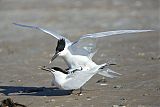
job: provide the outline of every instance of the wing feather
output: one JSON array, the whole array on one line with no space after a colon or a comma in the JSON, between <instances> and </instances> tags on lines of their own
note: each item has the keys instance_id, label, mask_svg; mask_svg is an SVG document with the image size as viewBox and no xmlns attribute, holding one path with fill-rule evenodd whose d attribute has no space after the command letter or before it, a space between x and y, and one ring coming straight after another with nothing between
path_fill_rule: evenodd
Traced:
<instances>
[{"instance_id":1,"label":"wing feather","mask_svg":"<svg viewBox=\"0 0 160 107\"><path fill-rule=\"evenodd\" d=\"M90 57L90 56L93 57L93 56L96 51L96 41L93 42L90 42L90 39L94 39L96 40L96 38L104 37L109 36L114 36L122 34L126 34L137 33L143 32L154 31L152 30L117 30L115 31L99 32L100 33L87 34L82 36L76 41L72 43L71 48L73 50L73 54L77 54L84 55ZM87 42L84 41L88 41L88 45L87 43L86 45ZM92 45L89 45L90 44Z\"/></svg>"},{"instance_id":2,"label":"wing feather","mask_svg":"<svg viewBox=\"0 0 160 107\"><path fill-rule=\"evenodd\" d=\"M68 42L70 42L68 39L63 36L62 36L59 34L55 32L52 32L46 29L40 28L42 27L34 26L27 25L14 23L13 24L21 27L25 27L39 30L54 37L59 40L59 39L63 39L62 38L66 40Z\"/></svg>"},{"instance_id":3,"label":"wing feather","mask_svg":"<svg viewBox=\"0 0 160 107\"><path fill-rule=\"evenodd\" d=\"M96 39L91 38L87 38L87 39L80 40L76 43L75 44L70 46L69 48L70 52L74 55L78 55L87 56L91 58L96 52Z\"/></svg>"},{"instance_id":4,"label":"wing feather","mask_svg":"<svg viewBox=\"0 0 160 107\"><path fill-rule=\"evenodd\" d=\"M75 73L71 74L66 77L68 80L63 84L63 88L66 89L78 89L84 85L93 75L97 73L100 67L105 65L106 64L102 64L100 65L99 65L95 67L92 68L92 69L81 71L76 71Z\"/></svg>"},{"instance_id":5,"label":"wing feather","mask_svg":"<svg viewBox=\"0 0 160 107\"><path fill-rule=\"evenodd\" d=\"M91 34L87 34L80 37L80 39L89 38L98 38L108 36L113 36L123 34L127 34L136 33L145 32L154 31L152 30L118 30L116 31L112 31L102 32Z\"/></svg>"}]
</instances>

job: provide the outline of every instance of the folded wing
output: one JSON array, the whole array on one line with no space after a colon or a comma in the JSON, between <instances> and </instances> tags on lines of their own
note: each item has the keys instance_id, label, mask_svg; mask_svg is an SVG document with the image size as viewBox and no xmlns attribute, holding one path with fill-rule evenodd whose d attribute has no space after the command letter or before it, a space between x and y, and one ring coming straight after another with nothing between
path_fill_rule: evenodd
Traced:
<instances>
[{"instance_id":1,"label":"folded wing","mask_svg":"<svg viewBox=\"0 0 160 107\"><path fill-rule=\"evenodd\" d=\"M84 85L93 75L97 73L99 68L102 66L104 66L104 64L100 65L97 66L92 68L92 69L81 71L76 71L75 73L68 75L66 79L68 80L63 84L63 88L67 90L74 89L78 89Z\"/></svg>"}]
</instances>

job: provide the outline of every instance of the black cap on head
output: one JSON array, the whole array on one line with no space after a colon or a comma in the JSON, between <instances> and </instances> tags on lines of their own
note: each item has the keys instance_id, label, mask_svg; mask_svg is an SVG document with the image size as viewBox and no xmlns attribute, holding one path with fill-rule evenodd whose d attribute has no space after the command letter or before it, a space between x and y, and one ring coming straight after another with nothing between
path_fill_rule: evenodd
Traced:
<instances>
[{"instance_id":1,"label":"black cap on head","mask_svg":"<svg viewBox=\"0 0 160 107\"><path fill-rule=\"evenodd\" d=\"M65 46L65 39L61 38L63 39L58 40L56 50L56 52L60 52L64 50Z\"/></svg>"}]
</instances>

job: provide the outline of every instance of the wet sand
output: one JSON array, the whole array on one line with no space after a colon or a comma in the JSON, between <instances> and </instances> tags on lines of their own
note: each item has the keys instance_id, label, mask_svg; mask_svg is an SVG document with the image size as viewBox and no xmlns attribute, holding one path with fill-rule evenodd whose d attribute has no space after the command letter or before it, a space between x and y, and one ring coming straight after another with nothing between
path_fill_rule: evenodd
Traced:
<instances>
[{"instance_id":1,"label":"wet sand","mask_svg":"<svg viewBox=\"0 0 160 107\"><path fill-rule=\"evenodd\" d=\"M160 101L160 56L159 13L159 0L141 0L137 1L131 0L111 0L113 1L105 0L100 1L92 0L75 1L63 0L56 1L30 0L25 1L23 0L0 0L0 77L0 100L10 97L16 102L23 104L29 107L113 107L117 105L121 106L123 105L127 107L160 107ZM98 51L93 59L98 64L104 63L107 61L115 62L117 65L109 67L113 70L122 74L122 76L113 79L105 78L106 79L105 83L97 83L98 80L102 79L102 76L96 75L84 85L84 92L82 96L78 96L70 93L70 92L57 89L53 86L51 86L51 81L52 77L50 73L38 69L38 66L47 65L56 46L57 40L39 31L21 28L12 25L13 22L36 25L56 31L66 36L71 40L76 40L81 35L88 33L92 33L111 30L128 29L153 29L157 31L151 32L132 34L121 36L110 37L99 39L97 43ZM63 68L67 67L61 58L58 58L53 62L53 66L59 66Z\"/></svg>"}]
</instances>

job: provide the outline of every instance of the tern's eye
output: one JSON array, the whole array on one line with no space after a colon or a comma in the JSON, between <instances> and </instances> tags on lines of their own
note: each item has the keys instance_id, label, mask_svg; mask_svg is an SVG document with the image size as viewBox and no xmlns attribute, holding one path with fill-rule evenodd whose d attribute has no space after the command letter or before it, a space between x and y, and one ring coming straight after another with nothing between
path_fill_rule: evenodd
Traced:
<instances>
[{"instance_id":1,"label":"tern's eye","mask_svg":"<svg viewBox=\"0 0 160 107\"><path fill-rule=\"evenodd\" d=\"M56 51L59 52L63 51L65 47L65 40L64 39L60 39L59 41L58 39L57 48L56 46Z\"/></svg>"}]
</instances>

